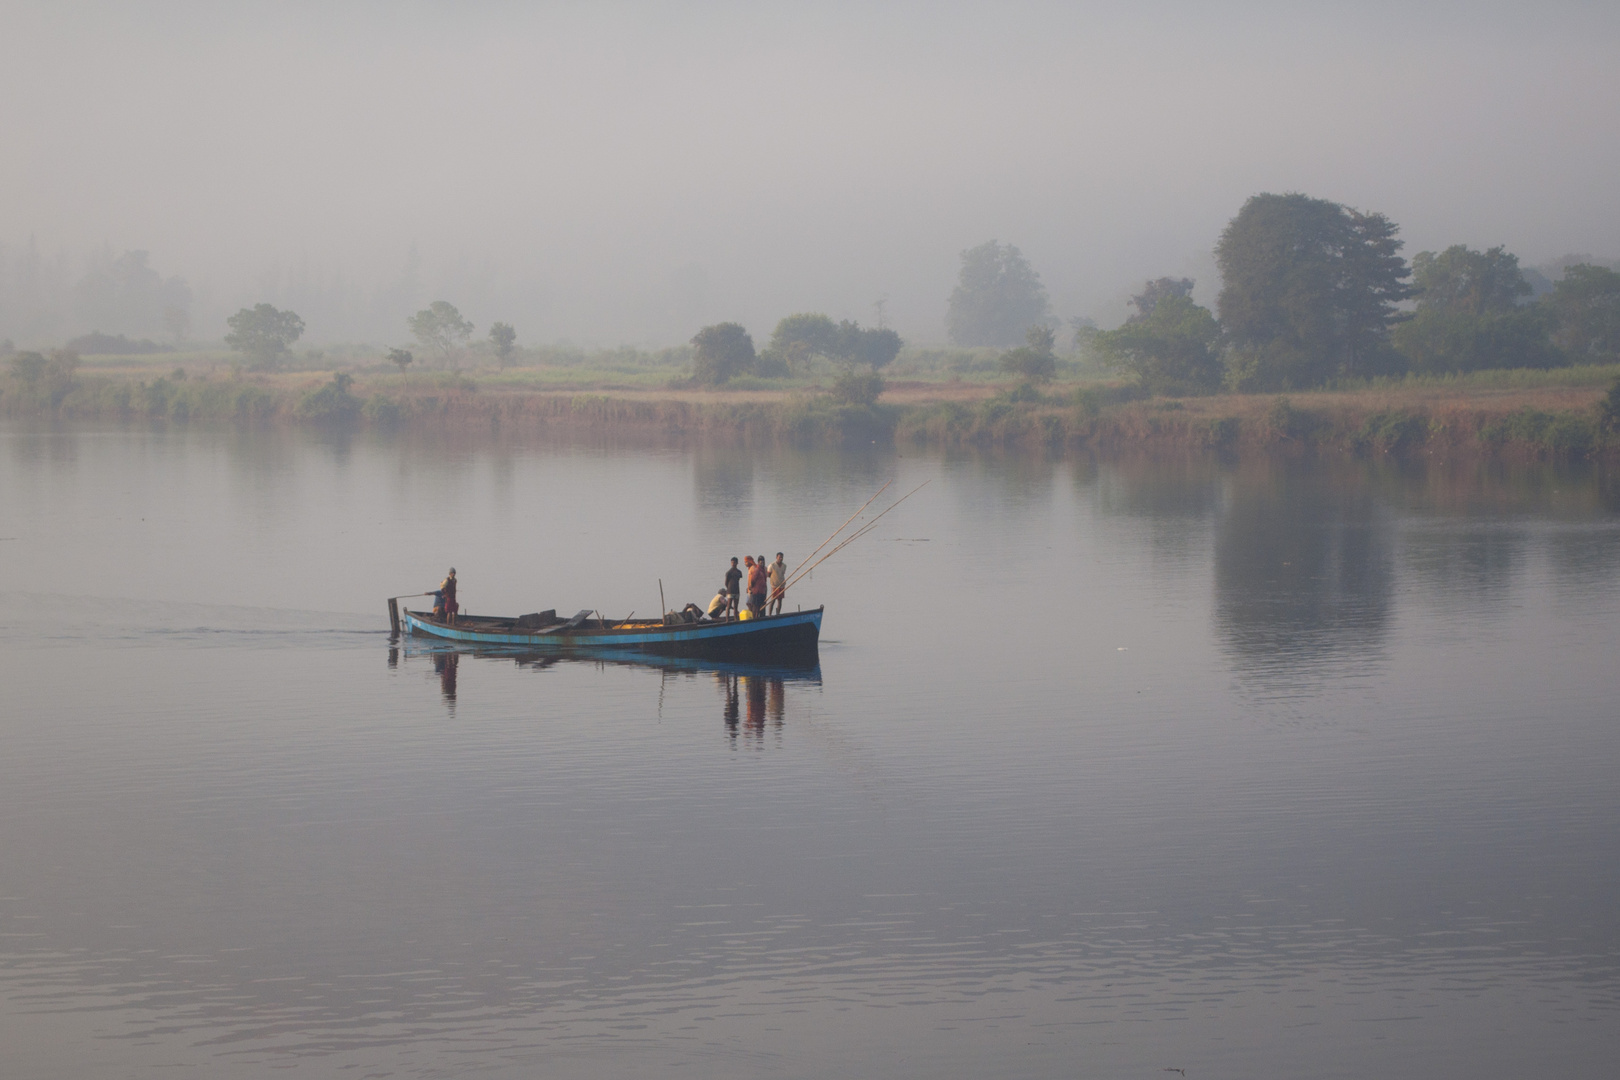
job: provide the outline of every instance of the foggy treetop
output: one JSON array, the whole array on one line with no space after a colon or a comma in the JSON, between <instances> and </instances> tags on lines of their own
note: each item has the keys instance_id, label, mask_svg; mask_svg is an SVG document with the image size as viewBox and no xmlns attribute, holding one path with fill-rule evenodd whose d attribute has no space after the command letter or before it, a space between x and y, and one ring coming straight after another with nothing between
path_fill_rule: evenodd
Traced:
<instances>
[{"instance_id":1,"label":"foggy treetop","mask_svg":"<svg viewBox=\"0 0 1620 1080\"><path fill-rule=\"evenodd\" d=\"M783 312L814 311L873 325L878 313L909 341L940 341L960 252L995 237L1017 246L1039 271L1055 316L1124 320L1132 283L1168 275L1197 279L1202 304L1220 287L1210 252L1236 207L1257 191L1299 191L1390 216L1412 251L1505 246L1530 265L1565 252L1620 253L1613 177L1620 174L1620 9L1611 4L1122 4L651 5L151 3L134 7L109 3L8 3L0 136L10 167L0 171L0 334L20 335L19 266L66 297L93 269L111 273L125 252L143 252L157 290L186 288L198 332L257 302L299 311L313 339L400 341L403 318L445 296L480 328L508 319L534 340L679 343L698 326L734 318L763 336ZM62 334L93 329L162 337L164 329L63 324Z\"/></svg>"}]
</instances>

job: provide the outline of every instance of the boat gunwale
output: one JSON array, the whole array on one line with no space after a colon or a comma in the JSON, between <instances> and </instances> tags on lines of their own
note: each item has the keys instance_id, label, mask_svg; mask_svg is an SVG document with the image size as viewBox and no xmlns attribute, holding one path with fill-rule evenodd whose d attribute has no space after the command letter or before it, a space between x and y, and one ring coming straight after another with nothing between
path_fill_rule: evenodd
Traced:
<instances>
[{"instance_id":1,"label":"boat gunwale","mask_svg":"<svg viewBox=\"0 0 1620 1080\"><path fill-rule=\"evenodd\" d=\"M739 619L701 623L666 624L650 621L557 631L518 632L513 617L469 616L469 620L497 622L504 625L501 630L482 628L475 625L454 625L433 619L431 615L406 608L402 613L408 629L446 640L534 646L677 645L717 642L810 625L818 637L824 605L817 608L745 620Z\"/></svg>"}]
</instances>

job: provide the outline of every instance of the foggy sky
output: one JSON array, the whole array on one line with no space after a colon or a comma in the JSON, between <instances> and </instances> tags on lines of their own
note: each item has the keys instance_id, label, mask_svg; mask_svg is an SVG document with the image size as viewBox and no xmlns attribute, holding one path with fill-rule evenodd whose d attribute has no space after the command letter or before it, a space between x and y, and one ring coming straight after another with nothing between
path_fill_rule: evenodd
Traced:
<instances>
[{"instance_id":1,"label":"foggy sky","mask_svg":"<svg viewBox=\"0 0 1620 1080\"><path fill-rule=\"evenodd\" d=\"M1206 304L1217 286L1209 250L1224 225L1252 193L1296 190L1388 214L1401 226L1407 254L1454 244L1505 245L1528 263L1574 251L1620 256L1620 4L1035 4L18 3L0 1L1 264L29 242L76 275L100 252L147 249L155 269L190 282L196 336L218 339L227 313L262 299L300 309L313 341L404 342L403 313L443 297L485 330L497 318L515 324L523 343L674 344L708 322L734 318L762 338L782 314L809 309L872 323L874 299L887 295L887 321L914 343L940 342L959 251L993 237L1019 245L1048 284L1055 314L1118 322L1132 288L1151 275L1194 275Z\"/></svg>"}]
</instances>

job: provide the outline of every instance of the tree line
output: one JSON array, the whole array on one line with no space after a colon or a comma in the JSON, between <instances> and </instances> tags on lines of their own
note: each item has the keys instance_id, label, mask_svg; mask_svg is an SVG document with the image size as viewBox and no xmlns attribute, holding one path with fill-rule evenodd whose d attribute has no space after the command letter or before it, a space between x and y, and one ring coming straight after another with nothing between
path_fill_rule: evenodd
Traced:
<instances>
[{"instance_id":1,"label":"tree line","mask_svg":"<svg viewBox=\"0 0 1620 1080\"><path fill-rule=\"evenodd\" d=\"M1516 256L1499 246L1481 252L1460 244L1403 260L1397 226L1386 217L1300 194L1259 194L1249 199L1223 232L1214 251L1223 281L1214 313L1192 301L1193 280L1168 277L1150 281L1129 301L1136 311L1112 332L1077 325L1077 339L1107 362L1134 374L1153 392L1270 391L1321 386L1338 380L1415 373L1440 374L1506 367L1539 367L1620 362L1620 274L1602 265L1574 264L1539 301ZM953 339L963 344L1006 344L1013 314L1037 315L1036 328L1048 326L1044 289L1016 248L993 241L964 253L959 285L951 297L949 324Z\"/></svg>"},{"instance_id":2,"label":"tree line","mask_svg":"<svg viewBox=\"0 0 1620 1080\"><path fill-rule=\"evenodd\" d=\"M226 320L229 331L224 340L227 345L247 358L253 370L274 370L283 366L291 353L291 346L305 333L305 322L295 312L260 303L251 308L243 308ZM470 345L475 325L463 317L453 304L440 299L406 320L407 326L420 347L441 366L454 370ZM508 324L496 321L489 330L488 343L501 368L505 369L516 347L516 331ZM416 359L410 350L391 347L386 358L405 372Z\"/></svg>"},{"instance_id":3,"label":"tree line","mask_svg":"<svg viewBox=\"0 0 1620 1080\"><path fill-rule=\"evenodd\" d=\"M1301 194L1263 194L1250 197L1220 235L1215 251L1222 283L1213 312L1192 300L1193 280L1165 277L1150 281L1129 301L1134 311L1118 329L1100 332L1087 320L1073 320L1077 343L1155 392L1272 391L1318 387L1342 380L1417 373L1438 374L1496 368L1620 362L1620 272L1595 264L1574 264L1538 299L1516 256L1499 247L1478 251L1461 244L1404 260L1397 226L1388 217ZM961 253L958 281L948 300L946 327L953 344L969 347L1020 345L1001 355L1001 367L1035 382L1050 379L1056 371L1056 337L1049 299L1038 274L1015 246L992 240ZM873 377L896 357L904 343L895 331L808 312L783 317L761 350L744 327L731 321L703 327L692 339L694 384L720 385L737 376L781 377L803 372L818 358ZM305 327L298 315L263 303L231 316L226 341L263 369L280 366ZM419 349L440 366L454 368L471 344L474 325L442 299L406 320ZM497 322L489 330L489 347L504 368L516 348L513 327ZM387 356L403 370L415 361L414 353L395 347Z\"/></svg>"}]
</instances>

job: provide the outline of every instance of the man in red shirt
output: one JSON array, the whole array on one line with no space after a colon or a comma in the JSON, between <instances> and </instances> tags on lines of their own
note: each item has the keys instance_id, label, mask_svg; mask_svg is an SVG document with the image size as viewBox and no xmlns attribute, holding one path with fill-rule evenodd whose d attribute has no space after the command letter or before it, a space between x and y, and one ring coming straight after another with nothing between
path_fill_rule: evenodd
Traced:
<instances>
[{"instance_id":1,"label":"man in red shirt","mask_svg":"<svg viewBox=\"0 0 1620 1080\"><path fill-rule=\"evenodd\" d=\"M757 561L752 557L745 557L748 568L748 605L755 618L763 616L767 590L767 575L763 555Z\"/></svg>"}]
</instances>

